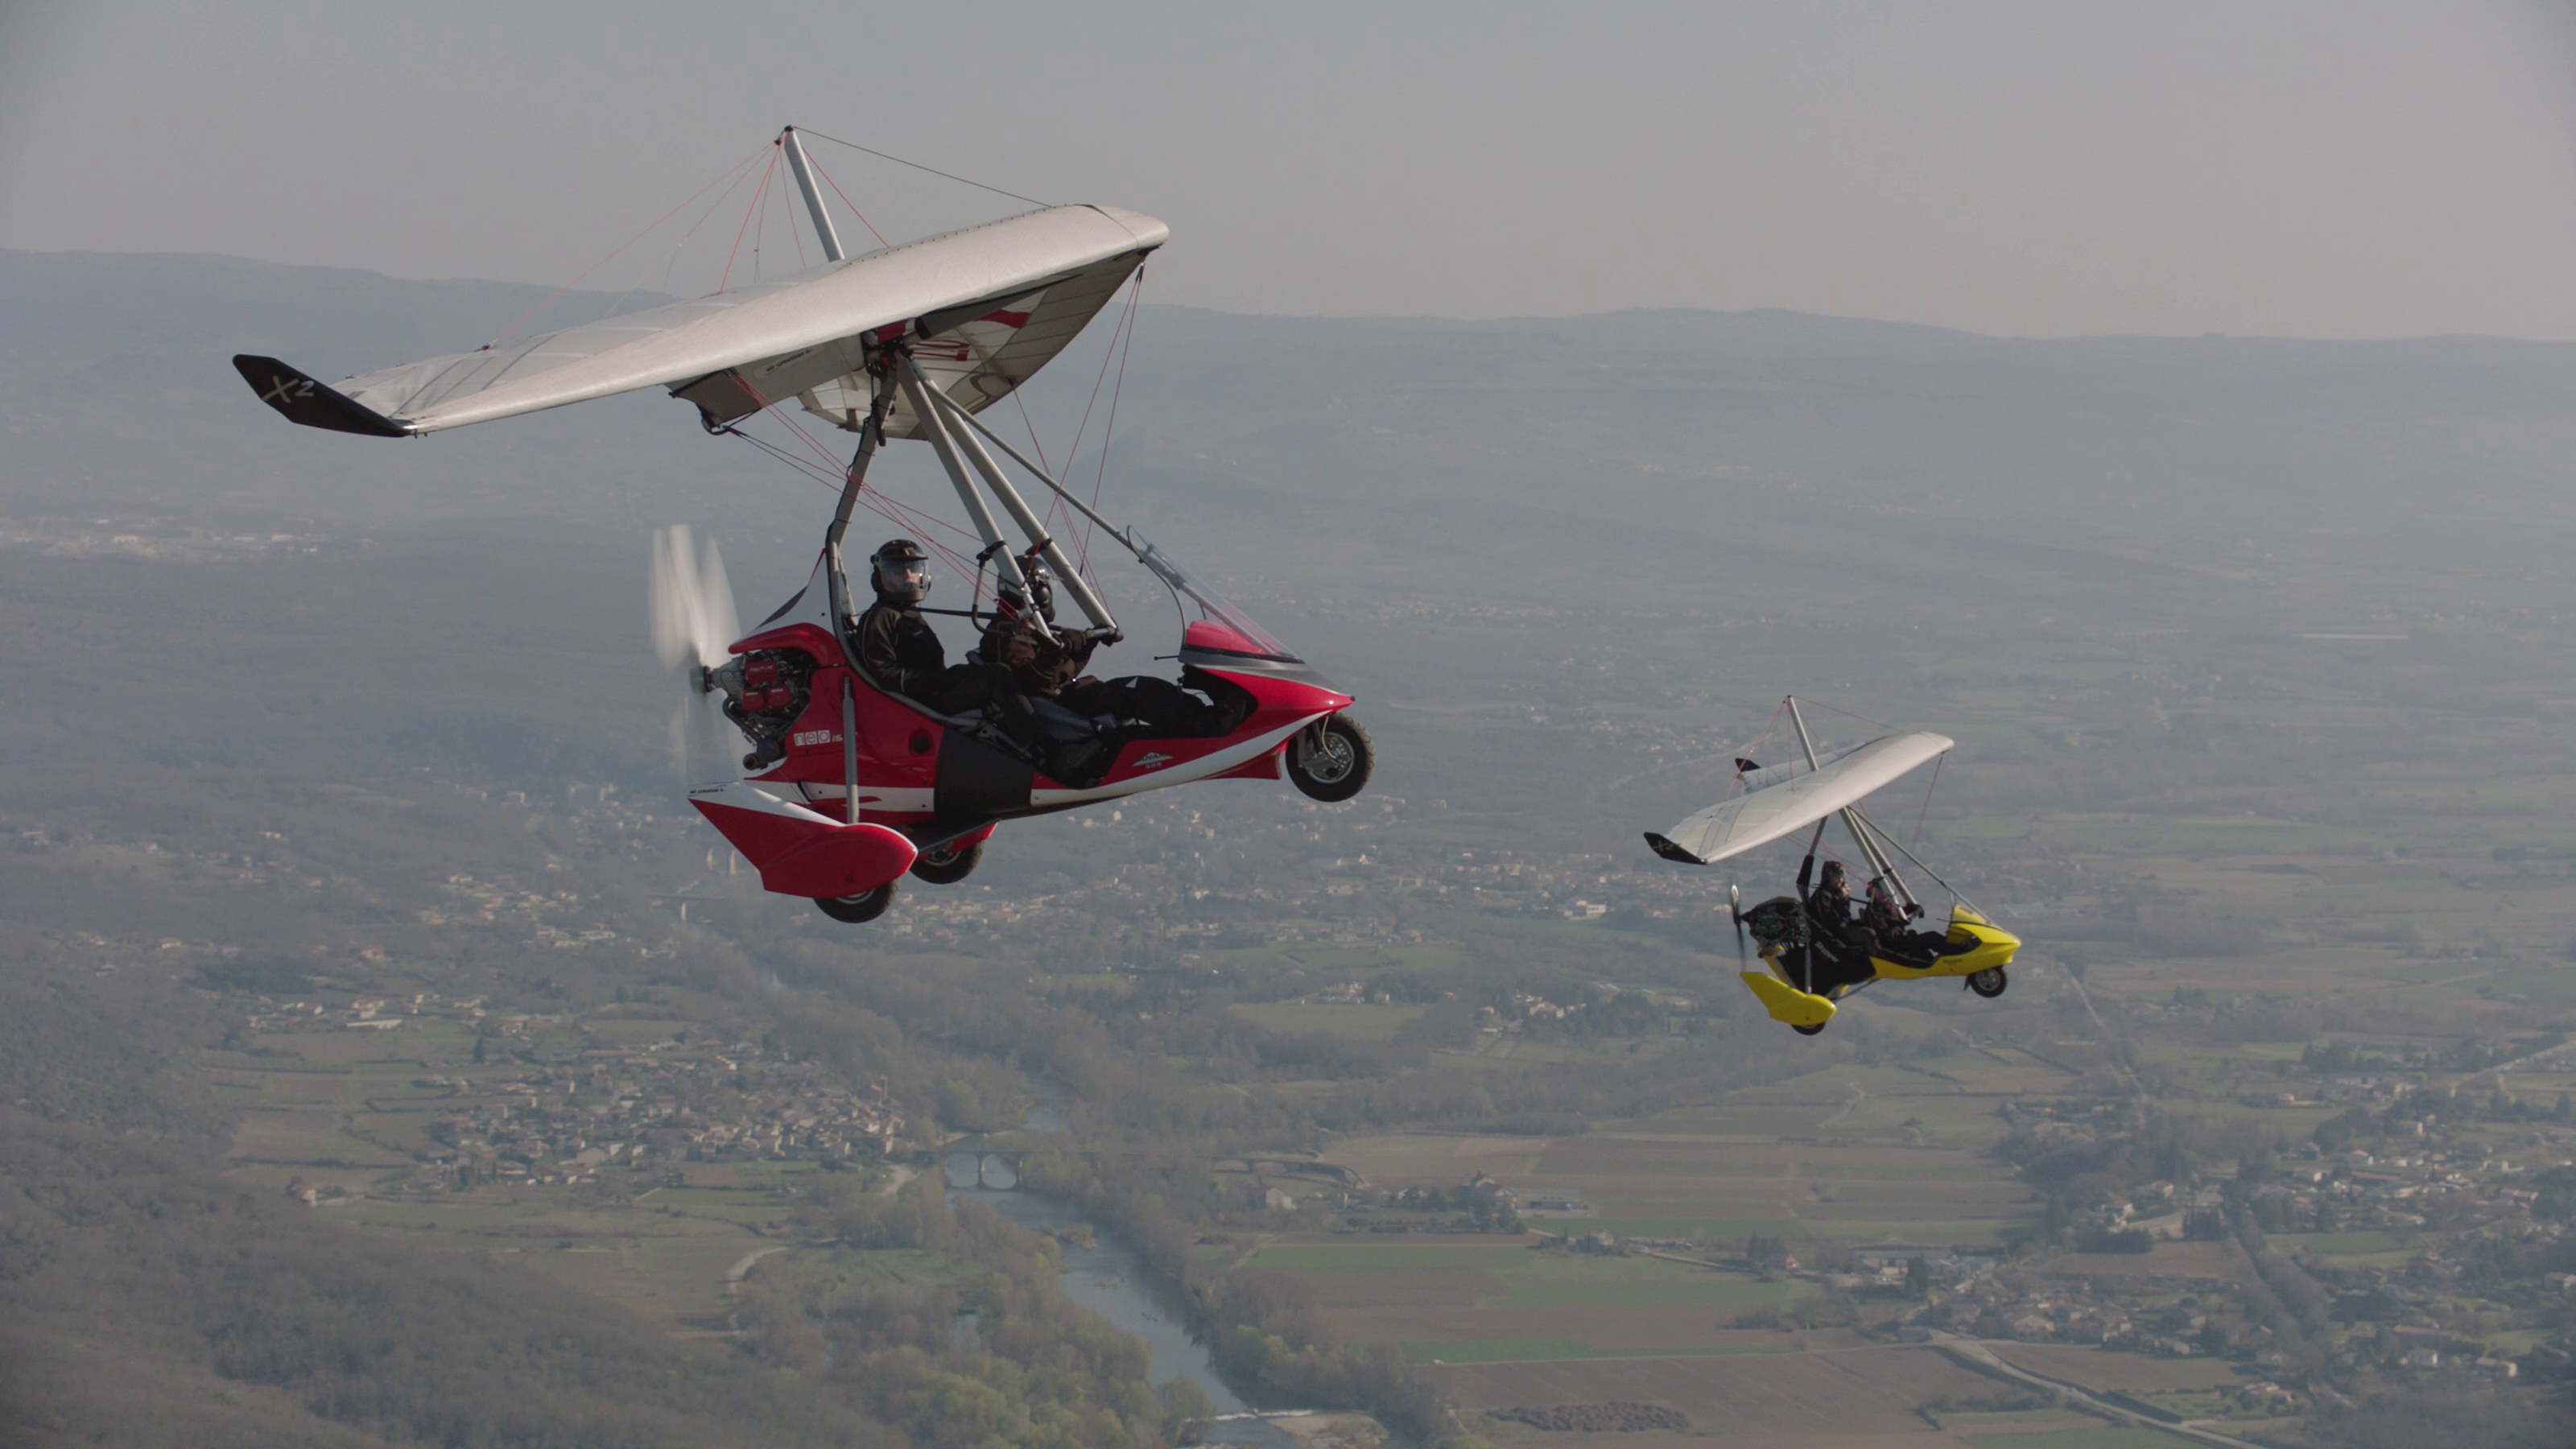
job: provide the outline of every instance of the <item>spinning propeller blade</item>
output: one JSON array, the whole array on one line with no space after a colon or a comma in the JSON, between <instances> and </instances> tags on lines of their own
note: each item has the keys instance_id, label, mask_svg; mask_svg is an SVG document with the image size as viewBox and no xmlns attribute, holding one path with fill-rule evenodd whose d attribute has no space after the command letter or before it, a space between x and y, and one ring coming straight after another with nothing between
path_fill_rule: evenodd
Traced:
<instances>
[{"instance_id":1,"label":"spinning propeller blade","mask_svg":"<svg viewBox=\"0 0 2576 1449\"><path fill-rule=\"evenodd\" d=\"M1734 924L1738 948L1740 971L1750 971L1749 954L1743 920L1740 911L1740 887L1731 881L1729 887L1730 914Z\"/></svg>"},{"instance_id":2,"label":"spinning propeller blade","mask_svg":"<svg viewBox=\"0 0 2576 1449\"><path fill-rule=\"evenodd\" d=\"M686 524L655 532L648 595L653 644L662 665L681 687L682 697L671 726L674 755L688 785L719 783L738 777L723 734L725 723L705 674L731 657L729 645L740 634L732 592L716 545L710 539L701 551Z\"/></svg>"}]
</instances>

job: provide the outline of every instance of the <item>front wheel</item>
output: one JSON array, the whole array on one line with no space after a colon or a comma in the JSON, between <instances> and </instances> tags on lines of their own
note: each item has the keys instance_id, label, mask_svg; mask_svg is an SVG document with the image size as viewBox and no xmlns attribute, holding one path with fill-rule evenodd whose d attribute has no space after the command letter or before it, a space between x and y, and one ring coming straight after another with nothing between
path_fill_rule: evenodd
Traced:
<instances>
[{"instance_id":1,"label":"front wheel","mask_svg":"<svg viewBox=\"0 0 2576 1449\"><path fill-rule=\"evenodd\" d=\"M941 885L955 884L967 878L979 864L985 842L977 841L969 846L948 845L921 852L916 858L909 873L927 883Z\"/></svg>"},{"instance_id":2,"label":"front wheel","mask_svg":"<svg viewBox=\"0 0 2576 1449\"><path fill-rule=\"evenodd\" d=\"M1981 997L1989 999L2000 997L2007 990L2008 980L2006 972L2002 967L1991 967L1971 974L1966 978L1969 988Z\"/></svg>"},{"instance_id":3,"label":"front wheel","mask_svg":"<svg viewBox=\"0 0 2576 1449\"><path fill-rule=\"evenodd\" d=\"M1320 802L1337 803L1354 798L1365 788L1373 769L1373 743L1364 728L1345 715L1335 714L1300 734L1288 749L1287 770L1292 783L1305 795Z\"/></svg>"},{"instance_id":4,"label":"front wheel","mask_svg":"<svg viewBox=\"0 0 2576 1449\"><path fill-rule=\"evenodd\" d=\"M826 915L839 922L857 924L872 921L883 915L891 906L897 894L898 882L891 882L874 890L846 898L816 898L815 905Z\"/></svg>"},{"instance_id":5,"label":"front wheel","mask_svg":"<svg viewBox=\"0 0 2576 1449\"><path fill-rule=\"evenodd\" d=\"M1820 1034L1825 1028L1824 1022L1810 1025L1804 1024L1792 1024L1792 1029L1802 1035L1811 1036Z\"/></svg>"}]
</instances>

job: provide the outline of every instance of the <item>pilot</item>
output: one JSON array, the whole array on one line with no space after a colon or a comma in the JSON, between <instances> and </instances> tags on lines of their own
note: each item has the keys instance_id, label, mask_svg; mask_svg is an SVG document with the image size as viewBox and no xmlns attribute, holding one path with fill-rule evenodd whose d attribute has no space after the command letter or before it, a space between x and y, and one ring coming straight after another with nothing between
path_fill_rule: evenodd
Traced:
<instances>
[{"instance_id":1,"label":"pilot","mask_svg":"<svg viewBox=\"0 0 2576 1449\"><path fill-rule=\"evenodd\" d=\"M929 704L947 670L943 645L919 609L931 587L926 555L914 540L900 538L886 541L869 560L875 602L861 615L855 630L858 658L862 669L874 683L891 692Z\"/></svg>"},{"instance_id":2,"label":"pilot","mask_svg":"<svg viewBox=\"0 0 2576 1449\"><path fill-rule=\"evenodd\" d=\"M1812 853L1803 859L1797 878L1798 891L1812 918L1829 935L1838 940L1850 934L1851 916L1851 897L1844 868L1839 861L1826 860L1811 889L1809 881L1816 864Z\"/></svg>"},{"instance_id":3,"label":"pilot","mask_svg":"<svg viewBox=\"0 0 2576 1449\"><path fill-rule=\"evenodd\" d=\"M1809 991L1822 995L1839 986L1869 980L1876 972L1870 961L1872 938L1866 927L1851 918L1851 897L1844 869L1839 861L1827 860L1817 876L1815 856L1804 856L1796 878L1797 891L1811 922ZM1810 889L1811 874L1816 878Z\"/></svg>"},{"instance_id":4,"label":"pilot","mask_svg":"<svg viewBox=\"0 0 2576 1449\"><path fill-rule=\"evenodd\" d=\"M1035 749L1038 735L1033 710L1009 667L995 662L947 665L943 645L919 608L931 586L926 555L915 541L900 538L887 541L870 559L874 603L861 616L855 629L860 667L877 686L947 714L969 714L994 709L1003 735L1025 750Z\"/></svg>"}]
</instances>

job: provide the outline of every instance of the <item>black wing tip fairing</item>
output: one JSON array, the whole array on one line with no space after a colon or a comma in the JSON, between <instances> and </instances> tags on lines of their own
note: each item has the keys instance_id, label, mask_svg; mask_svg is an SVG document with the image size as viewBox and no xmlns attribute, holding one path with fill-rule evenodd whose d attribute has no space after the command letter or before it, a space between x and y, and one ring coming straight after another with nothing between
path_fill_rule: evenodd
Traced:
<instances>
[{"instance_id":1,"label":"black wing tip fairing","mask_svg":"<svg viewBox=\"0 0 2576 1449\"><path fill-rule=\"evenodd\" d=\"M1704 865L1708 863L1664 836L1646 831L1644 838L1654 853L1666 860L1688 865Z\"/></svg>"},{"instance_id":2,"label":"black wing tip fairing","mask_svg":"<svg viewBox=\"0 0 2576 1449\"><path fill-rule=\"evenodd\" d=\"M264 402L290 421L309 427L370 436L403 437L411 435L404 427L324 385L277 359L246 354L232 358L237 370Z\"/></svg>"}]
</instances>

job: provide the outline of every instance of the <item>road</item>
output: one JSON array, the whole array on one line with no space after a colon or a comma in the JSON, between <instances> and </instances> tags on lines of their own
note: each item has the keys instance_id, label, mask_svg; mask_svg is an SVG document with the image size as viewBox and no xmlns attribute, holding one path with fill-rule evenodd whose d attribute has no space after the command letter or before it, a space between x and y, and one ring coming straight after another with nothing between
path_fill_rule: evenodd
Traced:
<instances>
[{"instance_id":1,"label":"road","mask_svg":"<svg viewBox=\"0 0 2576 1449\"><path fill-rule=\"evenodd\" d=\"M2163 1421L2108 1402L2077 1385L2024 1370L2002 1359L1979 1341L1934 1330L1930 1340L1933 1347L1969 1367L1998 1374L2029 1385L2061 1393L2092 1410L2136 1426L2161 1430L2233 1449L2273 1449L2267 1446L2194 1425Z\"/></svg>"}]
</instances>

